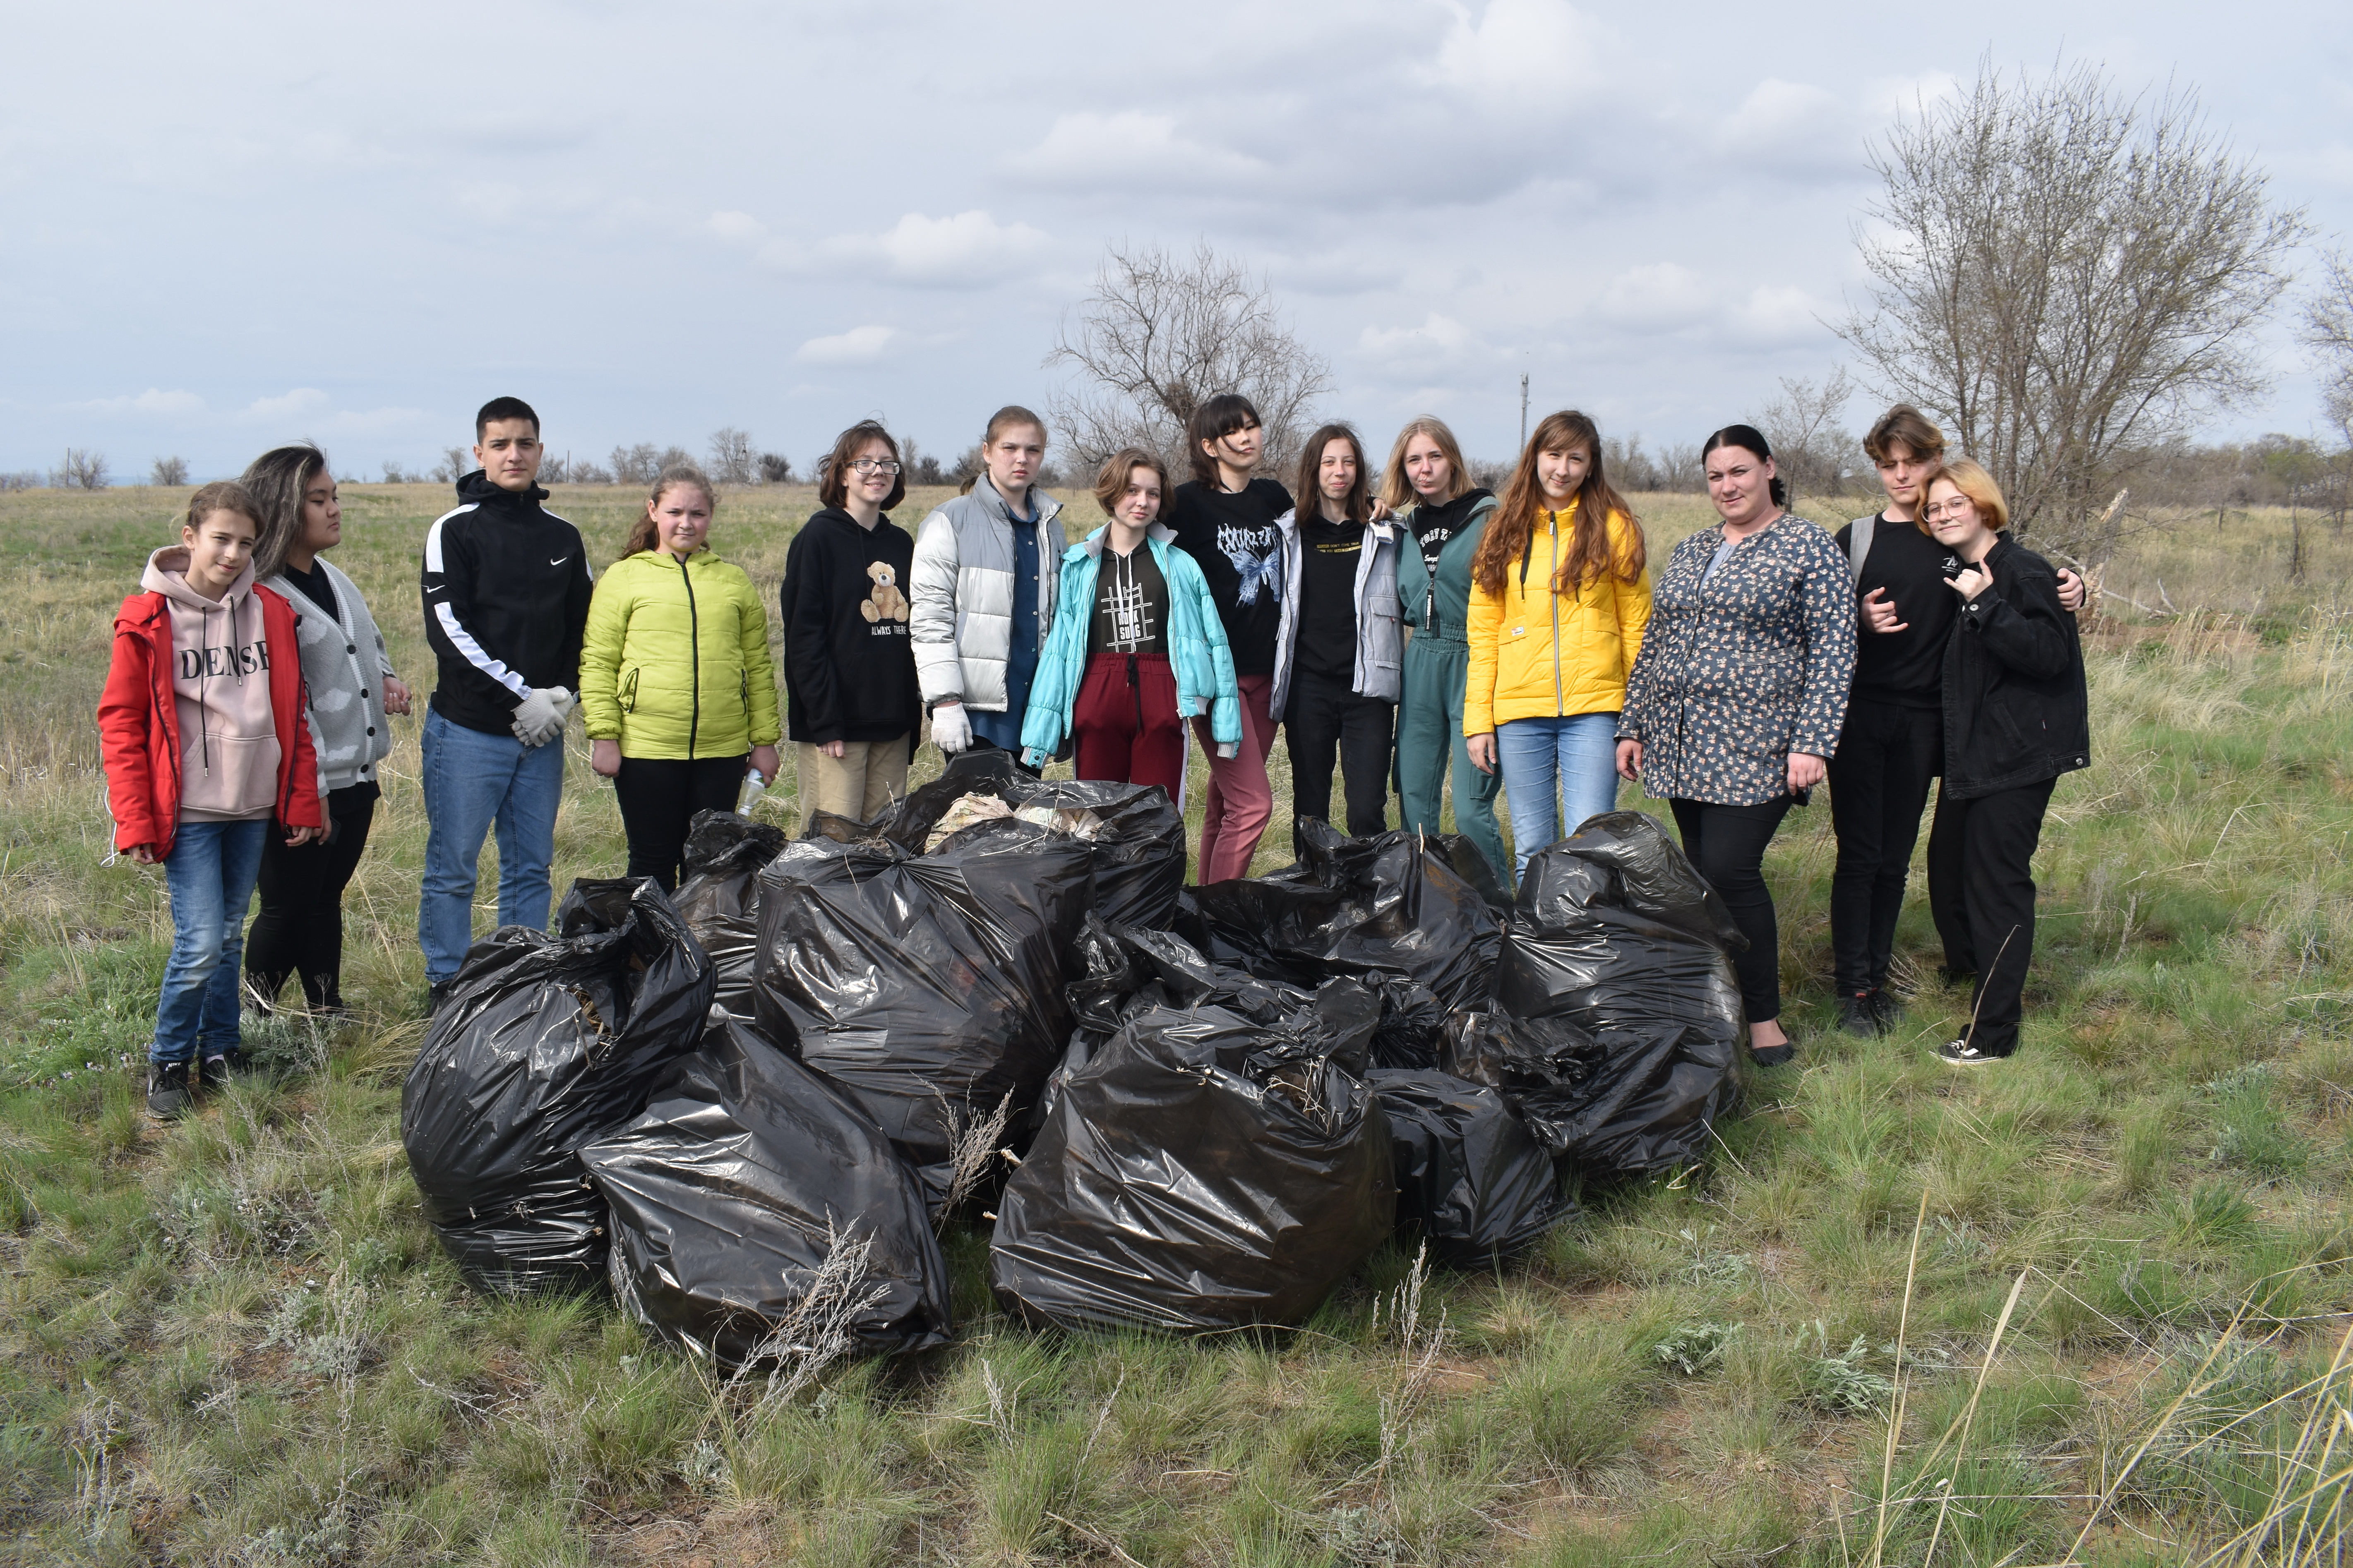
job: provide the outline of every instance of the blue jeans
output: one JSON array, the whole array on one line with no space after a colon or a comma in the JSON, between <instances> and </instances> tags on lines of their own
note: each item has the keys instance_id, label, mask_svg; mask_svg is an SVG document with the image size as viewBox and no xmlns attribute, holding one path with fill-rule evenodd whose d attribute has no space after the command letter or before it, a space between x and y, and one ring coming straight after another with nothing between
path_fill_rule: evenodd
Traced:
<instances>
[{"instance_id":1,"label":"blue jeans","mask_svg":"<svg viewBox=\"0 0 2353 1568\"><path fill-rule=\"evenodd\" d=\"M537 748L527 747L511 734L490 734L448 722L438 710L428 710L422 731L422 782L429 828L417 923L428 984L437 984L456 974L472 942L472 917L478 863L485 837L495 824L499 853L499 924L546 930L551 899L549 870L564 774L565 749L561 736Z\"/></svg>"},{"instance_id":2,"label":"blue jeans","mask_svg":"<svg viewBox=\"0 0 2353 1568\"><path fill-rule=\"evenodd\" d=\"M151 1061L190 1062L198 1055L221 1055L239 1047L240 978L244 921L272 824L267 820L179 822L172 852L163 863L175 933L162 985Z\"/></svg>"},{"instance_id":3,"label":"blue jeans","mask_svg":"<svg viewBox=\"0 0 2353 1568\"><path fill-rule=\"evenodd\" d=\"M1497 729L1498 760L1513 831L1515 874L1524 874L1530 857L1564 837L1561 805L1565 798L1567 832L1574 833L1588 817L1615 809L1619 779L1615 768L1617 713L1604 712L1554 718L1528 718L1504 722Z\"/></svg>"}]
</instances>

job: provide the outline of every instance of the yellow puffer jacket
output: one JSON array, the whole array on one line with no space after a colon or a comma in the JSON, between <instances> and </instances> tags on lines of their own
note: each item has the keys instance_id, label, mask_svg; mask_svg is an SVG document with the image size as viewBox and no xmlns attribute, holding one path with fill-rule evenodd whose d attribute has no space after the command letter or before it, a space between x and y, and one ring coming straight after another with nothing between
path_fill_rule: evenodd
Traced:
<instances>
[{"instance_id":1,"label":"yellow puffer jacket","mask_svg":"<svg viewBox=\"0 0 2353 1568\"><path fill-rule=\"evenodd\" d=\"M777 741L780 733L776 682L769 658L765 608L745 572L702 551L682 568L669 552L658 549L630 555L606 571L596 585L584 636L579 700L592 739L617 739L625 757L670 760L736 756Z\"/></svg>"},{"instance_id":2,"label":"yellow puffer jacket","mask_svg":"<svg viewBox=\"0 0 2353 1568\"><path fill-rule=\"evenodd\" d=\"M1651 588L1646 571L1630 584L1614 572L1572 594L1554 594L1549 584L1574 533L1575 502L1566 511L1538 511L1524 578L1517 562L1509 568L1502 595L1489 594L1472 582L1465 631L1470 652L1463 723L1465 736L1481 735L1514 720L1620 711L1651 609ZM1608 524L1613 559L1623 563L1636 538L1635 524L1622 513L1611 513Z\"/></svg>"}]
</instances>

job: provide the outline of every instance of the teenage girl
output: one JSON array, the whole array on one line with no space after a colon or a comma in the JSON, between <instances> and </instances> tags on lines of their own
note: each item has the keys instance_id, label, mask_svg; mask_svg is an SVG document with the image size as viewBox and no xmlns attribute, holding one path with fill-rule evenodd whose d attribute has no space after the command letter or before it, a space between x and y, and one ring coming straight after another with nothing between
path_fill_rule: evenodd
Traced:
<instances>
[{"instance_id":1,"label":"teenage girl","mask_svg":"<svg viewBox=\"0 0 2353 1568\"><path fill-rule=\"evenodd\" d=\"M1176 486L1165 514L1176 545L1198 564L1210 590L1229 649L1240 700L1241 740L1232 755L1222 755L1208 721L1195 719L1196 732L1209 758L1198 875L1203 884L1245 877L1271 815L1272 798L1266 767L1282 712L1273 689L1286 591L1282 517L1293 510L1292 494L1276 479L1254 475L1263 449L1261 419L1250 401L1234 393L1208 398L1197 408L1187 429L1191 479Z\"/></svg>"},{"instance_id":2,"label":"teenage girl","mask_svg":"<svg viewBox=\"0 0 2353 1568\"><path fill-rule=\"evenodd\" d=\"M1278 518L1285 553L1282 621L1277 644L1272 700L1282 712L1293 778L1293 817L1328 818L1335 752L1345 781L1347 832L1359 837L1385 830L1391 761L1392 722L1400 689L1401 608L1398 586L1399 531L1392 522L1375 521L1362 447L1352 427L1334 423L1314 432L1302 454L1298 484L1309 505Z\"/></svg>"},{"instance_id":3,"label":"teenage girl","mask_svg":"<svg viewBox=\"0 0 2353 1568\"><path fill-rule=\"evenodd\" d=\"M708 539L717 502L715 489L701 470L682 464L662 470L618 561L596 584L582 649L580 705L586 717L595 772L614 780L628 843L628 876L652 879L667 892L675 889L690 821L700 810L733 810L748 770L773 780L777 767L778 718L775 681L769 665L765 607L745 572L709 552Z\"/></svg>"},{"instance_id":4,"label":"teenage girl","mask_svg":"<svg viewBox=\"0 0 2353 1568\"><path fill-rule=\"evenodd\" d=\"M1030 696L1022 736L1027 765L1042 769L1068 736L1073 738L1079 779L1161 785L1173 801L1181 797L1185 760L1184 721L1198 717L1208 722L1216 757L1232 758L1241 735L1240 702L1229 647L1206 579L1191 557L1174 548L1172 532L1156 522L1168 479L1160 458L1133 447L1114 453L1101 468L1094 493L1109 521L1063 554L1057 616Z\"/></svg>"},{"instance_id":5,"label":"teenage girl","mask_svg":"<svg viewBox=\"0 0 2353 1568\"><path fill-rule=\"evenodd\" d=\"M1472 761L1486 773L1500 771L1513 825L1516 876L1534 854L1615 805L1617 721L1651 611L1644 538L1631 510L1606 479L1596 426L1579 412L1547 415L1533 434L1473 558L1468 613L1469 672L1462 722Z\"/></svg>"},{"instance_id":6,"label":"teenage girl","mask_svg":"<svg viewBox=\"0 0 2353 1568\"><path fill-rule=\"evenodd\" d=\"M1430 833L1440 831L1440 810L1451 759L1456 827L1477 846L1500 879L1506 875L1504 843L1495 815L1498 775L1472 765L1463 726L1463 704L1468 673L1467 608L1472 559L1497 502L1492 491L1472 483L1452 432L1440 420L1427 416L1411 421L1398 437L1384 476L1382 497L1418 542L1422 574L1403 569L1399 579L1407 622L1416 629L1403 657L1397 741L1397 770L1402 827Z\"/></svg>"}]
</instances>

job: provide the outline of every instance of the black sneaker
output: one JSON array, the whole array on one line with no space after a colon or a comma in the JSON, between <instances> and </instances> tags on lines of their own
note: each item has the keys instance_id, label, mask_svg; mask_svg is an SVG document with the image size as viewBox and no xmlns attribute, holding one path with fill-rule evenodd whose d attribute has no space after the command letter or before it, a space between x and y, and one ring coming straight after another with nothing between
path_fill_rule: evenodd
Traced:
<instances>
[{"instance_id":1,"label":"black sneaker","mask_svg":"<svg viewBox=\"0 0 2353 1568\"><path fill-rule=\"evenodd\" d=\"M1797 1052L1793 1042L1786 1042L1776 1047L1761 1048L1751 1047L1750 1053L1753 1063L1761 1068L1779 1067L1794 1061Z\"/></svg>"},{"instance_id":2,"label":"black sneaker","mask_svg":"<svg viewBox=\"0 0 2353 1568\"><path fill-rule=\"evenodd\" d=\"M2001 1057L1981 1051L1966 1039L1956 1039L1939 1047L1936 1053L1941 1060L1950 1067L1972 1067L2002 1060Z\"/></svg>"},{"instance_id":3,"label":"black sneaker","mask_svg":"<svg viewBox=\"0 0 2353 1568\"><path fill-rule=\"evenodd\" d=\"M161 1120L174 1120L186 1113L193 1105L189 1061L151 1062L146 1101L150 1114Z\"/></svg>"},{"instance_id":4,"label":"black sneaker","mask_svg":"<svg viewBox=\"0 0 2353 1568\"><path fill-rule=\"evenodd\" d=\"M1854 992L1840 997L1838 1027L1844 1033L1859 1038L1874 1038L1883 1032L1874 1003L1875 992Z\"/></svg>"},{"instance_id":5,"label":"black sneaker","mask_svg":"<svg viewBox=\"0 0 2353 1568\"><path fill-rule=\"evenodd\" d=\"M245 1076L252 1070L250 1059L242 1047L235 1047L223 1053L209 1054L204 1057L201 1070L202 1089L208 1092L226 1089L233 1078Z\"/></svg>"},{"instance_id":6,"label":"black sneaker","mask_svg":"<svg viewBox=\"0 0 2353 1568\"><path fill-rule=\"evenodd\" d=\"M1881 1034L1892 1034L1906 1016L1905 1003L1883 988L1871 992L1871 1005L1873 1017Z\"/></svg>"}]
</instances>

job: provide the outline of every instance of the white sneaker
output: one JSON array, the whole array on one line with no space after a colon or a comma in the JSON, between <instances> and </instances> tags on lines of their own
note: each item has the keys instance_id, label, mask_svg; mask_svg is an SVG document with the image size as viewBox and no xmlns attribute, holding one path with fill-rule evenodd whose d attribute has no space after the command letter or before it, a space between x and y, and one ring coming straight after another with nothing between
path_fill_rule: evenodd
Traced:
<instances>
[{"instance_id":1,"label":"white sneaker","mask_svg":"<svg viewBox=\"0 0 2353 1568\"><path fill-rule=\"evenodd\" d=\"M1955 1039L1938 1047L1936 1055L1947 1065L1957 1067L1977 1066L1999 1061L2004 1058L1978 1049L1966 1039Z\"/></svg>"}]
</instances>

